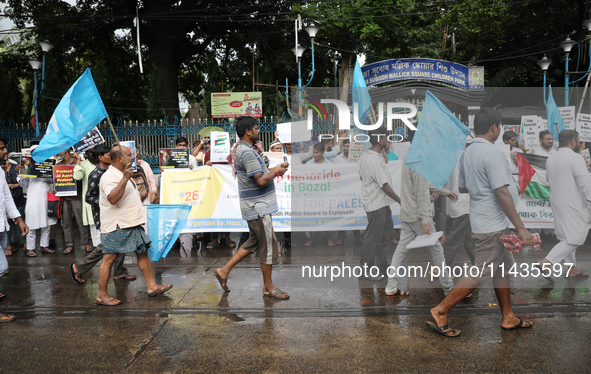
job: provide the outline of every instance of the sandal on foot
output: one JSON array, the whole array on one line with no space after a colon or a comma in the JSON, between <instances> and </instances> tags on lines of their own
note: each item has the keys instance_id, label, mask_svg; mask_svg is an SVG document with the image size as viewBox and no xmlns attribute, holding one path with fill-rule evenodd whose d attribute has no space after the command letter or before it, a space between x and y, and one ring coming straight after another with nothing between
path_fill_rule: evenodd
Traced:
<instances>
[{"instance_id":1,"label":"sandal on foot","mask_svg":"<svg viewBox=\"0 0 591 374\"><path fill-rule=\"evenodd\" d=\"M580 272L573 276L568 276L565 278L570 279L575 279L579 278L580 279L584 279L589 278L589 273L583 272L584 271L580 271Z\"/></svg>"},{"instance_id":2,"label":"sandal on foot","mask_svg":"<svg viewBox=\"0 0 591 374\"><path fill-rule=\"evenodd\" d=\"M158 291L150 293L148 293L148 296L151 297L158 296L156 295L162 294L166 292L172 288L174 286L172 285L167 285L162 289Z\"/></svg>"},{"instance_id":3,"label":"sandal on foot","mask_svg":"<svg viewBox=\"0 0 591 374\"><path fill-rule=\"evenodd\" d=\"M309 240L303 244L308 247L313 245L314 244L314 240Z\"/></svg>"},{"instance_id":4,"label":"sandal on foot","mask_svg":"<svg viewBox=\"0 0 591 374\"><path fill-rule=\"evenodd\" d=\"M214 274L220 285L225 292L230 292L230 291L227 285L228 278L222 278L218 273L216 269L214 272Z\"/></svg>"},{"instance_id":5,"label":"sandal on foot","mask_svg":"<svg viewBox=\"0 0 591 374\"><path fill-rule=\"evenodd\" d=\"M70 246L66 248L65 249L63 252L63 254L69 254L74 251L74 247Z\"/></svg>"},{"instance_id":6,"label":"sandal on foot","mask_svg":"<svg viewBox=\"0 0 591 374\"><path fill-rule=\"evenodd\" d=\"M0 313L0 323L9 322L13 321L17 318L15 316L7 314L4 314Z\"/></svg>"},{"instance_id":7,"label":"sandal on foot","mask_svg":"<svg viewBox=\"0 0 591 374\"><path fill-rule=\"evenodd\" d=\"M27 250L26 252L26 256L29 257L37 257L37 255L34 250Z\"/></svg>"},{"instance_id":8,"label":"sandal on foot","mask_svg":"<svg viewBox=\"0 0 591 374\"><path fill-rule=\"evenodd\" d=\"M112 278L115 280L133 281L136 280L136 276L127 274L123 274L123 275L115 277Z\"/></svg>"},{"instance_id":9,"label":"sandal on foot","mask_svg":"<svg viewBox=\"0 0 591 374\"><path fill-rule=\"evenodd\" d=\"M217 242L211 242L207 244L206 248L207 250L211 250L215 248L218 248L219 247L219 243Z\"/></svg>"},{"instance_id":10,"label":"sandal on foot","mask_svg":"<svg viewBox=\"0 0 591 374\"><path fill-rule=\"evenodd\" d=\"M282 291L278 288L275 288L275 289L267 293L263 292L263 296L277 299L281 299L284 300L289 299L290 296L286 293Z\"/></svg>"},{"instance_id":11,"label":"sandal on foot","mask_svg":"<svg viewBox=\"0 0 591 374\"><path fill-rule=\"evenodd\" d=\"M227 244L230 248L234 248L236 247L236 243L235 242L230 240L231 241L227 242Z\"/></svg>"},{"instance_id":12,"label":"sandal on foot","mask_svg":"<svg viewBox=\"0 0 591 374\"><path fill-rule=\"evenodd\" d=\"M86 247L85 250L87 253L93 252L92 251L96 248L91 246L90 247Z\"/></svg>"},{"instance_id":13,"label":"sandal on foot","mask_svg":"<svg viewBox=\"0 0 591 374\"><path fill-rule=\"evenodd\" d=\"M408 292L403 291L399 289L394 293L393 294L383 293L385 294L385 298L389 298L402 297L410 296L410 293Z\"/></svg>"},{"instance_id":14,"label":"sandal on foot","mask_svg":"<svg viewBox=\"0 0 591 374\"><path fill-rule=\"evenodd\" d=\"M40 250L41 253L45 253L52 254L56 252L56 251L48 247L41 247Z\"/></svg>"},{"instance_id":15,"label":"sandal on foot","mask_svg":"<svg viewBox=\"0 0 591 374\"><path fill-rule=\"evenodd\" d=\"M428 326L436 331L440 334L447 337L457 337L461 334L461 330L456 330L448 327L448 325L441 326L441 327L437 326L437 324L430 321L426 321L427 326Z\"/></svg>"},{"instance_id":16,"label":"sandal on foot","mask_svg":"<svg viewBox=\"0 0 591 374\"><path fill-rule=\"evenodd\" d=\"M327 243L328 248L329 247L333 247L335 246L335 242L331 240L330 239Z\"/></svg>"},{"instance_id":17,"label":"sandal on foot","mask_svg":"<svg viewBox=\"0 0 591 374\"><path fill-rule=\"evenodd\" d=\"M519 319L519 323L516 325L512 327L508 327L508 328L501 326L503 330L515 330L525 328L532 328L534 323L528 320L524 320L519 317L516 317ZM524 325L524 322L528 323L526 324L528 325Z\"/></svg>"},{"instance_id":18,"label":"sandal on foot","mask_svg":"<svg viewBox=\"0 0 591 374\"><path fill-rule=\"evenodd\" d=\"M5 294L0 293L0 300L4 299L6 296Z\"/></svg>"},{"instance_id":19,"label":"sandal on foot","mask_svg":"<svg viewBox=\"0 0 591 374\"><path fill-rule=\"evenodd\" d=\"M474 293L471 293L462 299L465 301L467 301L472 299L474 295L472 294Z\"/></svg>"},{"instance_id":20,"label":"sandal on foot","mask_svg":"<svg viewBox=\"0 0 591 374\"><path fill-rule=\"evenodd\" d=\"M81 285L85 283L83 276L81 273L75 272L74 268L74 264L71 264L70 267L70 271L74 282Z\"/></svg>"},{"instance_id":21,"label":"sandal on foot","mask_svg":"<svg viewBox=\"0 0 591 374\"><path fill-rule=\"evenodd\" d=\"M336 240L335 243L337 245L342 245L343 244L343 240Z\"/></svg>"},{"instance_id":22,"label":"sandal on foot","mask_svg":"<svg viewBox=\"0 0 591 374\"><path fill-rule=\"evenodd\" d=\"M107 306L114 306L119 305L123 302L112 297L111 298L106 300L100 299L98 297L95 299L95 303L96 305Z\"/></svg>"},{"instance_id":23,"label":"sandal on foot","mask_svg":"<svg viewBox=\"0 0 591 374\"><path fill-rule=\"evenodd\" d=\"M11 249L6 249L4 252L5 256L11 256L13 252L12 251Z\"/></svg>"}]
</instances>

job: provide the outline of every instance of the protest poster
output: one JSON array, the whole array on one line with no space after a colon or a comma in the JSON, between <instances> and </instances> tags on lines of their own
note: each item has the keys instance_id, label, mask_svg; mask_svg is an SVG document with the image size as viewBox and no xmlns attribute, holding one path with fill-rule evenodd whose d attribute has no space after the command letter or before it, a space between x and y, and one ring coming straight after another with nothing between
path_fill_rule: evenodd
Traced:
<instances>
[{"instance_id":1,"label":"protest poster","mask_svg":"<svg viewBox=\"0 0 591 374\"><path fill-rule=\"evenodd\" d=\"M159 162L160 166L164 169L181 168L189 168L189 149L177 148L165 148L160 149L159 158Z\"/></svg>"},{"instance_id":2,"label":"protest poster","mask_svg":"<svg viewBox=\"0 0 591 374\"><path fill-rule=\"evenodd\" d=\"M364 143L356 142L351 142L349 148L348 160L351 162L356 163L364 152L365 152L365 148L363 144Z\"/></svg>"},{"instance_id":3,"label":"protest poster","mask_svg":"<svg viewBox=\"0 0 591 374\"><path fill-rule=\"evenodd\" d=\"M576 120L576 129L578 132L580 141L591 142L591 115L587 114L579 113L578 112Z\"/></svg>"},{"instance_id":4,"label":"protest poster","mask_svg":"<svg viewBox=\"0 0 591 374\"><path fill-rule=\"evenodd\" d=\"M91 131L86 134L79 142L75 144L72 148L75 152L84 152L96 146L96 145L104 143L105 141L102 135L96 126Z\"/></svg>"},{"instance_id":5,"label":"protest poster","mask_svg":"<svg viewBox=\"0 0 591 374\"><path fill-rule=\"evenodd\" d=\"M589 149L590 148L587 148L583 150L580 150L580 154L584 159L586 163L588 171L591 173L591 155Z\"/></svg>"},{"instance_id":6,"label":"protest poster","mask_svg":"<svg viewBox=\"0 0 591 374\"><path fill-rule=\"evenodd\" d=\"M20 177L38 178L45 179L53 179L53 171L52 169L56 162L56 159L49 159L40 163L36 163L31 156L22 156L21 159L21 166L19 174Z\"/></svg>"},{"instance_id":7,"label":"protest poster","mask_svg":"<svg viewBox=\"0 0 591 374\"><path fill-rule=\"evenodd\" d=\"M310 142L309 141L312 137L312 132L307 127L307 121L299 121L295 122L290 122L277 124L278 139L283 143Z\"/></svg>"},{"instance_id":8,"label":"protest poster","mask_svg":"<svg viewBox=\"0 0 591 374\"><path fill-rule=\"evenodd\" d=\"M558 107L558 109L560 113L564 123L566 129L575 130L576 126L575 106L568 106L566 107Z\"/></svg>"},{"instance_id":9,"label":"protest poster","mask_svg":"<svg viewBox=\"0 0 591 374\"><path fill-rule=\"evenodd\" d=\"M126 161L131 162L131 164L133 172L137 172L137 153L135 143L135 141L120 141L120 145L123 147L128 147L131 152L131 154L132 160L128 160Z\"/></svg>"},{"instance_id":10,"label":"protest poster","mask_svg":"<svg viewBox=\"0 0 591 374\"><path fill-rule=\"evenodd\" d=\"M75 165L53 165L53 170L54 188L56 192L55 195L59 197L72 196L77 196L77 185L74 179L74 169Z\"/></svg>"},{"instance_id":11,"label":"protest poster","mask_svg":"<svg viewBox=\"0 0 591 374\"><path fill-rule=\"evenodd\" d=\"M521 122L523 129L523 142L526 149L531 149L539 145L538 135L540 130L539 127L539 120L538 116L521 116Z\"/></svg>"},{"instance_id":12,"label":"protest poster","mask_svg":"<svg viewBox=\"0 0 591 374\"><path fill-rule=\"evenodd\" d=\"M277 166L279 164L285 161L284 154L281 152L264 152L263 154L267 157L269 161L269 165L268 168L273 168Z\"/></svg>"},{"instance_id":13,"label":"protest poster","mask_svg":"<svg viewBox=\"0 0 591 374\"><path fill-rule=\"evenodd\" d=\"M230 145L230 137L228 132L216 132L212 131L210 135L210 160L212 163L219 162L227 162L227 157L229 154L231 146Z\"/></svg>"},{"instance_id":14,"label":"protest poster","mask_svg":"<svg viewBox=\"0 0 591 374\"><path fill-rule=\"evenodd\" d=\"M257 118L262 117L262 92L227 92L225 93L211 93L211 108L212 118L236 118L245 115Z\"/></svg>"}]
</instances>

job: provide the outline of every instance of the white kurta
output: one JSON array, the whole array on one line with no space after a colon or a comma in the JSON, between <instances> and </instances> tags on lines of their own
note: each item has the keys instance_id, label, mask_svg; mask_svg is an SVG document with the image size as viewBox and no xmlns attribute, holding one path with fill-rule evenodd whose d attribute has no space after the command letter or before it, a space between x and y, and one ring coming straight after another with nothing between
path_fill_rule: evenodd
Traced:
<instances>
[{"instance_id":1,"label":"white kurta","mask_svg":"<svg viewBox=\"0 0 591 374\"><path fill-rule=\"evenodd\" d=\"M581 245L585 242L591 223L591 207L589 201L591 201L591 176L587 170L585 162L581 156L568 148L562 147L556 152L549 156L546 166L546 174L548 183L550 187L550 202L552 206L556 237L560 240L573 245Z\"/></svg>"},{"instance_id":2,"label":"white kurta","mask_svg":"<svg viewBox=\"0 0 591 374\"><path fill-rule=\"evenodd\" d=\"M27 200L25 208L25 220L30 230L37 229L53 225L57 223L57 219L48 217L47 212L48 201L47 200L47 193L51 192L52 180L47 179L29 178L19 178L19 183L23 188L27 188Z\"/></svg>"}]
</instances>

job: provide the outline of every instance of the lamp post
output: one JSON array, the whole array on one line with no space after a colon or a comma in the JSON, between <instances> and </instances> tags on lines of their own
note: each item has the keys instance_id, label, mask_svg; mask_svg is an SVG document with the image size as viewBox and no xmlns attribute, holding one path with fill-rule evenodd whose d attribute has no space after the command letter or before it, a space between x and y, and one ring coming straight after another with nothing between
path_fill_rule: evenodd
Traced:
<instances>
[{"instance_id":1,"label":"lamp post","mask_svg":"<svg viewBox=\"0 0 591 374\"><path fill-rule=\"evenodd\" d=\"M567 39L560 43L560 45L565 53L565 88L565 106L568 106L569 86L568 70L569 58L569 54L572 48L576 42L572 41L568 35L567 34Z\"/></svg>"},{"instance_id":2,"label":"lamp post","mask_svg":"<svg viewBox=\"0 0 591 374\"><path fill-rule=\"evenodd\" d=\"M547 58L545 53L542 59L537 62L543 72L543 94L544 106L546 103L546 77L547 71L549 67L552 62L552 60Z\"/></svg>"},{"instance_id":3,"label":"lamp post","mask_svg":"<svg viewBox=\"0 0 591 374\"><path fill-rule=\"evenodd\" d=\"M42 61L34 59L28 61L34 71L34 98L35 118L36 136L39 136L39 99L42 94L44 88L45 72L45 65L46 53L55 47L47 40L38 43L42 50ZM37 86L37 72L40 68L42 69L41 84L41 88L38 93Z\"/></svg>"},{"instance_id":4,"label":"lamp post","mask_svg":"<svg viewBox=\"0 0 591 374\"><path fill-rule=\"evenodd\" d=\"M312 75L309 82L304 86L302 86L301 73L301 59L306 48L299 45L298 38L298 31L302 31L302 25L303 25L300 14L295 21L295 47L291 49L295 55L298 66L298 117L301 121L302 117L302 87L307 87L312 80L314 73L315 69L314 60L314 39L316 35L320 29L315 25L313 23L309 26L305 28L311 39L312 51Z\"/></svg>"},{"instance_id":5,"label":"lamp post","mask_svg":"<svg viewBox=\"0 0 591 374\"><path fill-rule=\"evenodd\" d=\"M34 71L34 93L33 98L35 114L35 120L36 136L39 136L39 131L38 110L38 102L37 79L37 71L41 68L43 64L41 61L34 59L28 61Z\"/></svg>"}]
</instances>

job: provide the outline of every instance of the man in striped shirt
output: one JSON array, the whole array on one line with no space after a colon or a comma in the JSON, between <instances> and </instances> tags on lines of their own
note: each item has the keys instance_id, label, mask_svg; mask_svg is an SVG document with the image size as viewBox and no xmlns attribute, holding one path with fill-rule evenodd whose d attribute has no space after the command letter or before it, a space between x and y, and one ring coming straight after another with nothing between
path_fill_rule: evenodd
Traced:
<instances>
[{"instance_id":1,"label":"man in striped shirt","mask_svg":"<svg viewBox=\"0 0 591 374\"><path fill-rule=\"evenodd\" d=\"M288 299L289 295L273 285L272 278L272 265L277 262L278 250L277 240L272 225L271 214L278 212L274 180L275 176L282 176L287 170L288 162L281 163L274 168L268 169L265 164L260 154L254 146L258 139L260 131L256 119L248 116L242 116L235 121L237 134L240 139L239 143L235 149L235 167L239 190L240 206L241 212L249 227L249 238L236 252L224 267L216 269L214 274L224 291L228 292L227 281L228 275L235 265L248 255L259 249L260 258L264 284L263 295L269 297L279 299Z\"/></svg>"}]
</instances>

